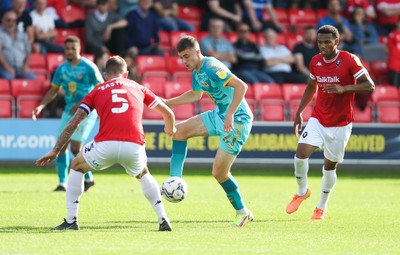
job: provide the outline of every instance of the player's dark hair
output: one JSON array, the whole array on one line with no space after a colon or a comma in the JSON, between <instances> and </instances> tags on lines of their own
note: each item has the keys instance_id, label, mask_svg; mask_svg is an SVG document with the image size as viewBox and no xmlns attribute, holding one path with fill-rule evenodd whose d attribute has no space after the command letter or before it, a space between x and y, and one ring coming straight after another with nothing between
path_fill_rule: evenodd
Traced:
<instances>
[{"instance_id":1,"label":"player's dark hair","mask_svg":"<svg viewBox=\"0 0 400 255\"><path fill-rule=\"evenodd\" d=\"M198 43L196 39L194 37L190 36L185 36L181 38L177 45L176 49L178 53L184 51L184 50L193 48L197 47Z\"/></svg>"},{"instance_id":2,"label":"player's dark hair","mask_svg":"<svg viewBox=\"0 0 400 255\"><path fill-rule=\"evenodd\" d=\"M338 29L333 26L329 25L323 25L325 26L321 26L318 30L317 34L332 34L335 39L339 38L340 37Z\"/></svg>"},{"instance_id":3,"label":"player's dark hair","mask_svg":"<svg viewBox=\"0 0 400 255\"><path fill-rule=\"evenodd\" d=\"M75 36L68 36L64 41L64 45L67 43L76 43L80 45L81 41L80 41L79 37Z\"/></svg>"},{"instance_id":4,"label":"player's dark hair","mask_svg":"<svg viewBox=\"0 0 400 255\"><path fill-rule=\"evenodd\" d=\"M109 74L121 74L126 72L127 68L127 64L123 58L119 56L113 56L108 59L105 66L105 72Z\"/></svg>"}]
</instances>

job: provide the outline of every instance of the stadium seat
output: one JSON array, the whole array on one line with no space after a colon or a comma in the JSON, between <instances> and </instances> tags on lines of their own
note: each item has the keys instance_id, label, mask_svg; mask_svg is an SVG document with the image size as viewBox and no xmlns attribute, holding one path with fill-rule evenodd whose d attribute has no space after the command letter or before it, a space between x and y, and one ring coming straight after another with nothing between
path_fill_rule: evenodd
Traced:
<instances>
[{"instance_id":1,"label":"stadium seat","mask_svg":"<svg viewBox=\"0 0 400 255\"><path fill-rule=\"evenodd\" d=\"M167 69L168 71L171 75L175 73L176 72L188 72L188 71L181 58L177 56L170 56L166 58L167 65Z\"/></svg>"},{"instance_id":2,"label":"stadium seat","mask_svg":"<svg viewBox=\"0 0 400 255\"><path fill-rule=\"evenodd\" d=\"M289 49L289 50L293 51L294 48L298 43L303 41L303 36L298 34L286 34L285 37L286 39L285 44Z\"/></svg>"},{"instance_id":3,"label":"stadium seat","mask_svg":"<svg viewBox=\"0 0 400 255\"><path fill-rule=\"evenodd\" d=\"M33 109L35 109L40 103L42 99L42 96L29 95L29 96L22 95L17 98L17 107L16 105L17 111L17 117L20 118L31 118ZM38 115L39 118L42 117L42 113Z\"/></svg>"},{"instance_id":4,"label":"stadium seat","mask_svg":"<svg viewBox=\"0 0 400 255\"><path fill-rule=\"evenodd\" d=\"M66 8L62 9L61 13L59 13L60 17L67 23L70 23L79 20L84 20L86 19L86 15L84 9L78 6L74 5L67 5Z\"/></svg>"},{"instance_id":5,"label":"stadium seat","mask_svg":"<svg viewBox=\"0 0 400 255\"><path fill-rule=\"evenodd\" d=\"M161 114L153 109L151 109L146 106L144 106L143 113L143 119L148 120L162 120L163 118Z\"/></svg>"},{"instance_id":6,"label":"stadium seat","mask_svg":"<svg viewBox=\"0 0 400 255\"><path fill-rule=\"evenodd\" d=\"M383 103L378 105L377 110L377 122L382 123L394 123L399 124L400 122L400 104L398 103Z\"/></svg>"},{"instance_id":7,"label":"stadium seat","mask_svg":"<svg viewBox=\"0 0 400 255\"><path fill-rule=\"evenodd\" d=\"M83 57L84 57L93 62L95 61L95 54L90 54L84 53L80 55Z\"/></svg>"},{"instance_id":8,"label":"stadium seat","mask_svg":"<svg viewBox=\"0 0 400 255\"><path fill-rule=\"evenodd\" d=\"M283 100L283 97L282 90L281 86L275 83L254 83L253 86L254 94L254 98L259 101L266 99L269 100Z\"/></svg>"},{"instance_id":9,"label":"stadium seat","mask_svg":"<svg viewBox=\"0 0 400 255\"><path fill-rule=\"evenodd\" d=\"M266 101L262 101L264 102L260 104L260 119L263 121L284 121L285 119L285 112L284 105L281 103L269 103Z\"/></svg>"},{"instance_id":10,"label":"stadium seat","mask_svg":"<svg viewBox=\"0 0 400 255\"><path fill-rule=\"evenodd\" d=\"M39 70L47 70L47 66L46 59L44 55L40 53L31 53L30 57L30 61L29 64L30 69L34 70L38 69Z\"/></svg>"},{"instance_id":11,"label":"stadium seat","mask_svg":"<svg viewBox=\"0 0 400 255\"><path fill-rule=\"evenodd\" d=\"M14 117L14 109L13 111L14 103L14 99L9 95L4 95L0 94L0 118L10 118Z\"/></svg>"},{"instance_id":12,"label":"stadium seat","mask_svg":"<svg viewBox=\"0 0 400 255\"><path fill-rule=\"evenodd\" d=\"M305 84L294 84L286 83L282 85L283 95L285 102L291 103L292 101L301 100L307 85Z\"/></svg>"},{"instance_id":13,"label":"stadium seat","mask_svg":"<svg viewBox=\"0 0 400 255\"><path fill-rule=\"evenodd\" d=\"M285 29L286 30L290 29L290 22L288 16L287 10L283 8L274 8L274 11L277 18L282 25ZM263 10L263 20L270 21L271 21L271 17L265 7Z\"/></svg>"},{"instance_id":14,"label":"stadium seat","mask_svg":"<svg viewBox=\"0 0 400 255\"><path fill-rule=\"evenodd\" d=\"M178 96L183 93L187 91L192 89L192 87L190 83L185 83L171 82L167 82L165 85L165 92L166 98L172 98Z\"/></svg>"},{"instance_id":15,"label":"stadium seat","mask_svg":"<svg viewBox=\"0 0 400 255\"><path fill-rule=\"evenodd\" d=\"M369 72L371 76L378 84L381 83L386 83L388 79L388 71L387 62L378 60L379 61L371 61L370 64L370 68Z\"/></svg>"},{"instance_id":16,"label":"stadium seat","mask_svg":"<svg viewBox=\"0 0 400 255\"><path fill-rule=\"evenodd\" d=\"M42 97L44 94L42 81L38 80L20 79L13 79L15 80L11 80L11 91L14 98L17 99L22 95L38 96Z\"/></svg>"},{"instance_id":17,"label":"stadium seat","mask_svg":"<svg viewBox=\"0 0 400 255\"><path fill-rule=\"evenodd\" d=\"M245 97L247 99L255 99L254 89L253 86L248 86L248 88L246 92Z\"/></svg>"},{"instance_id":18,"label":"stadium seat","mask_svg":"<svg viewBox=\"0 0 400 255\"><path fill-rule=\"evenodd\" d=\"M354 122L361 123L369 123L373 122L372 108L368 105L363 111L356 106L353 107L354 111Z\"/></svg>"},{"instance_id":19,"label":"stadium seat","mask_svg":"<svg viewBox=\"0 0 400 255\"><path fill-rule=\"evenodd\" d=\"M289 22L293 30L297 33L305 27L308 26L316 27L317 23L316 13L311 9L289 9L288 12Z\"/></svg>"},{"instance_id":20,"label":"stadium seat","mask_svg":"<svg viewBox=\"0 0 400 255\"><path fill-rule=\"evenodd\" d=\"M316 12L316 16L318 22L321 18L322 18L328 14L328 10L326 9L317 9Z\"/></svg>"},{"instance_id":21,"label":"stadium seat","mask_svg":"<svg viewBox=\"0 0 400 255\"><path fill-rule=\"evenodd\" d=\"M164 57L160 56L153 56L139 55L136 60L136 63L138 71L142 74L143 74L148 71L167 71L167 65Z\"/></svg>"},{"instance_id":22,"label":"stadium seat","mask_svg":"<svg viewBox=\"0 0 400 255\"><path fill-rule=\"evenodd\" d=\"M161 97L165 97L165 84L164 84L149 82L146 81L142 83L142 85L149 89L158 96Z\"/></svg>"},{"instance_id":23,"label":"stadium seat","mask_svg":"<svg viewBox=\"0 0 400 255\"><path fill-rule=\"evenodd\" d=\"M192 74L191 72L183 71L185 72L180 71L182 72L177 72L173 73L172 78L171 80L175 82L182 83L187 83L192 84Z\"/></svg>"},{"instance_id":24,"label":"stadium seat","mask_svg":"<svg viewBox=\"0 0 400 255\"><path fill-rule=\"evenodd\" d=\"M0 95L11 95L11 91L10 82L6 79L0 79Z\"/></svg>"},{"instance_id":25,"label":"stadium seat","mask_svg":"<svg viewBox=\"0 0 400 255\"><path fill-rule=\"evenodd\" d=\"M194 6L185 6L179 5L178 8L178 17L182 19L193 26L193 27L197 32L199 29L204 10L202 7Z\"/></svg>"},{"instance_id":26,"label":"stadium seat","mask_svg":"<svg viewBox=\"0 0 400 255\"><path fill-rule=\"evenodd\" d=\"M165 31L159 31L160 45L161 43L161 49L165 51L169 51L171 48L171 44L169 32Z\"/></svg>"},{"instance_id":27,"label":"stadium seat","mask_svg":"<svg viewBox=\"0 0 400 255\"><path fill-rule=\"evenodd\" d=\"M176 120L184 120L189 118L195 116L196 112L195 111L195 106L192 102L192 104L188 104L173 106L172 108L174 112Z\"/></svg>"},{"instance_id":28,"label":"stadium seat","mask_svg":"<svg viewBox=\"0 0 400 255\"><path fill-rule=\"evenodd\" d=\"M400 97L399 92L397 88L391 85L376 85L375 90L372 94L372 102L376 105L382 102L400 102Z\"/></svg>"},{"instance_id":29,"label":"stadium seat","mask_svg":"<svg viewBox=\"0 0 400 255\"><path fill-rule=\"evenodd\" d=\"M52 74L54 73L55 69L65 61L65 57L64 54L60 53L48 53L46 58L47 62L47 70Z\"/></svg>"},{"instance_id":30,"label":"stadium seat","mask_svg":"<svg viewBox=\"0 0 400 255\"><path fill-rule=\"evenodd\" d=\"M296 116L296 113L300 103L300 101L296 101L289 104L289 111L290 121L294 121ZM303 121L308 121L312 114L313 108L313 107L310 103L305 109L302 115L303 119Z\"/></svg>"},{"instance_id":31,"label":"stadium seat","mask_svg":"<svg viewBox=\"0 0 400 255\"><path fill-rule=\"evenodd\" d=\"M57 36L54 40L54 44L55 43L59 45L63 46L64 44L65 39L70 36L76 36L80 38L80 36L79 29L56 29L57 33ZM84 49L84 45L80 45L82 46L82 49Z\"/></svg>"},{"instance_id":32,"label":"stadium seat","mask_svg":"<svg viewBox=\"0 0 400 255\"><path fill-rule=\"evenodd\" d=\"M169 73L165 71L146 71L142 76L142 82L149 82L155 84L159 84L160 86L164 86L165 83L169 81Z\"/></svg>"}]
</instances>

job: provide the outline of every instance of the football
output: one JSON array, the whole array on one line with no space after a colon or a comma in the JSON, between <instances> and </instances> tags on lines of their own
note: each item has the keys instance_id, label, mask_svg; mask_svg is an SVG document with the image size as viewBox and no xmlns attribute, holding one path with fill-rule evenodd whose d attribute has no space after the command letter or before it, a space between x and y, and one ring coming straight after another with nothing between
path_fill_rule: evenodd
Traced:
<instances>
[{"instance_id":1,"label":"football","mask_svg":"<svg viewBox=\"0 0 400 255\"><path fill-rule=\"evenodd\" d=\"M187 184L182 178L173 176L166 179L163 183L161 187L161 193L162 195L166 200L170 202L175 203L182 201L187 196L188 192L188 188Z\"/></svg>"}]
</instances>

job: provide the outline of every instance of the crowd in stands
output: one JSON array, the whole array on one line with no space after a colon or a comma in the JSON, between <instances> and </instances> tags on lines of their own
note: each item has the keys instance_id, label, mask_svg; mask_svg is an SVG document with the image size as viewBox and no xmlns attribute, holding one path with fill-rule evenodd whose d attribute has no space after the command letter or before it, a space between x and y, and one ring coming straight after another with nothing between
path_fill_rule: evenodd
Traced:
<instances>
[{"instance_id":1,"label":"crowd in stands","mask_svg":"<svg viewBox=\"0 0 400 255\"><path fill-rule=\"evenodd\" d=\"M177 56L174 48L182 35L193 35L199 40L202 53L207 56L214 56L227 65L236 75L249 84L248 98L259 120L291 120L291 109L296 106L294 99L287 96L288 87L300 91L305 87L309 73L308 66L312 57L319 52L316 42L317 27L328 24L337 27L341 35L340 48L357 54L379 88L394 88L397 96L397 104L389 104L398 114L394 122L400 122L400 0L290 0L286 1L260 0L191 0L187 1L167 0L1 0L0 7L0 117L26 117L18 109L20 105L12 86L13 80L24 79L25 87L31 85L30 80L39 81L41 93L49 85L54 68L63 60L63 42L68 35L80 36L85 55L93 60L102 71L109 56L122 55L128 63L131 78L148 86L164 95L165 88L154 89L155 86L164 87L168 84L177 90L190 87L191 77ZM365 95L357 98L358 116L365 116L365 122L381 121L375 96ZM276 93L277 87L281 94L268 103L264 90ZM282 112L277 118L267 116L266 111L270 116ZM193 108L205 107L205 103ZM12 109L8 112L9 104Z\"/></svg>"}]
</instances>

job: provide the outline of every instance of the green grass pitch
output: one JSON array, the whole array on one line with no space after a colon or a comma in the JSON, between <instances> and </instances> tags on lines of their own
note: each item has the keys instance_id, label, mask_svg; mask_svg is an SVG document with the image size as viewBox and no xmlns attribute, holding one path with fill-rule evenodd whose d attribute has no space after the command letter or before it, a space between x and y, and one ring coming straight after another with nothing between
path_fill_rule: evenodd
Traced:
<instances>
[{"instance_id":1,"label":"green grass pitch","mask_svg":"<svg viewBox=\"0 0 400 255\"><path fill-rule=\"evenodd\" d=\"M65 204L65 193L58 193L50 191L58 184L54 167L47 168L0 166L0 254L152 254L319 254L361 254L400 254L400 171L372 170L338 170L338 181L332 194L327 215L323 222L312 222L310 218L319 197L321 169L310 169L309 185L312 191L311 197L304 202L297 213L290 215L285 214L285 207L296 191L296 185L291 168L270 170L249 169L234 167L233 172L237 179L246 203L255 215L255 221L240 229L231 226L234 212L222 189L212 177L209 169L186 168L184 178L188 182L189 191L188 196L182 203L174 204L164 201L166 209L173 226L173 232L158 232L158 224L155 215L147 201L142 194L139 183L118 167L95 173L96 185L81 197L79 218L81 231L52 232L50 228L60 224L66 213ZM168 170L159 168L150 168L160 185L167 176Z\"/></svg>"}]
</instances>

